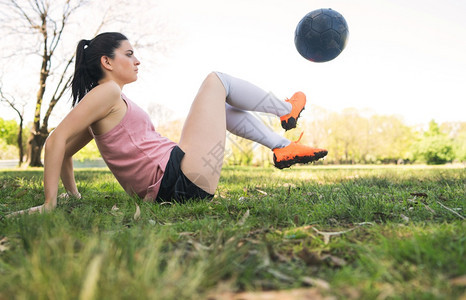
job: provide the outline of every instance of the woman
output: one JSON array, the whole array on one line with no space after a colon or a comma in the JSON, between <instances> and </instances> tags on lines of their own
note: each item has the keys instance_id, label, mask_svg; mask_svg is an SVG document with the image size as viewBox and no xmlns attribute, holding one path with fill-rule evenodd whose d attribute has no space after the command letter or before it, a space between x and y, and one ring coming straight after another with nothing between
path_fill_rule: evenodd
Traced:
<instances>
[{"instance_id":1,"label":"woman","mask_svg":"<svg viewBox=\"0 0 466 300\"><path fill-rule=\"evenodd\" d=\"M121 92L124 86L137 80L139 61L134 55L134 50L125 36L119 33L110 32L100 34L91 40L81 40L77 46L75 71L72 84L73 108L70 112L50 135L45 145L44 178L45 201L43 205L31 208L27 212L52 210L57 204L58 185L60 177L68 195L80 197L74 178L72 156L94 138L103 158L119 182L129 195L135 194L149 201L174 199L180 201L195 198L208 198L213 196L219 181L225 148L226 129L235 134L257 142L273 150L275 165L279 168L288 167L295 163L305 163L324 157L328 151L321 149L315 149L292 142L272 131L247 111L256 111L274 114L279 117L285 130L296 127L296 122L306 103L305 95L298 92L290 100L282 101L248 82L216 71L208 75L198 91L184 125L179 143L174 143L156 132L147 115Z\"/></svg>"}]
</instances>

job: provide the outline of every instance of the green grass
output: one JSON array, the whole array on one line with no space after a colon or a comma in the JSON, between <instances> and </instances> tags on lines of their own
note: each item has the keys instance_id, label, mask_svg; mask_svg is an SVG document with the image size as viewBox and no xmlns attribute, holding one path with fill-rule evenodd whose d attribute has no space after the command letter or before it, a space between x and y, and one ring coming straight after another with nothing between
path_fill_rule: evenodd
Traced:
<instances>
[{"instance_id":1,"label":"green grass","mask_svg":"<svg viewBox=\"0 0 466 300\"><path fill-rule=\"evenodd\" d=\"M466 226L461 216L466 216L466 172L464 168L442 167L397 167L393 166L349 167L305 166L280 171L272 168L225 167L216 198L209 202L150 204L127 196L110 173L104 170L76 170L78 186L83 196L82 200L62 201L53 213L5 218L6 213L43 203L42 170L0 171L0 299L205 299L232 292L315 288L322 296L334 296L339 299L458 299L465 296L466 252ZM344 232L326 239L320 232ZM136 204L140 207L140 217L135 219Z\"/></svg>"}]
</instances>

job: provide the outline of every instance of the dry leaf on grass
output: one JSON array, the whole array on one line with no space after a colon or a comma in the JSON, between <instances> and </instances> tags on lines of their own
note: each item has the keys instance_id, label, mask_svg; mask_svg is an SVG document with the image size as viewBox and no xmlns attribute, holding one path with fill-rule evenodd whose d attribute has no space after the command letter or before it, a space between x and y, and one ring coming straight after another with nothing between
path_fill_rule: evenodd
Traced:
<instances>
[{"instance_id":1,"label":"dry leaf on grass","mask_svg":"<svg viewBox=\"0 0 466 300\"><path fill-rule=\"evenodd\" d=\"M326 290L330 289L330 285L327 281L317 278L310 277L304 276L306 277L302 277L301 280L302 282L308 285L313 286L320 289Z\"/></svg>"},{"instance_id":2,"label":"dry leaf on grass","mask_svg":"<svg viewBox=\"0 0 466 300\"><path fill-rule=\"evenodd\" d=\"M136 206L136 210L134 215L133 218L135 221L139 219L140 219L140 214L141 214L139 205L136 203L135 202Z\"/></svg>"},{"instance_id":3,"label":"dry leaf on grass","mask_svg":"<svg viewBox=\"0 0 466 300\"><path fill-rule=\"evenodd\" d=\"M370 222L361 222L363 223L359 223L358 226L351 228L347 230L335 232L324 232L320 231L314 227L311 228L319 234L323 236L324 240L324 244L328 244L331 236L338 236L343 234L354 230L358 228L363 225L374 225Z\"/></svg>"},{"instance_id":4,"label":"dry leaf on grass","mask_svg":"<svg viewBox=\"0 0 466 300\"><path fill-rule=\"evenodd\" d=\"M431 208L426 204L424 204L424 206L427 210L433 214L436 214L435 210L434 210Z\"/></svg>"},{"instance_id":5,"label":"dry leaf on grass","mask_svg":"<svg viewBox=\"0 0 466 300\"><path fill-rule=\"evenodd\" d=\"M250 214L249 208L244 214L241 219L238 223L238 225L243 226Z\"/></svg>"},{"instance_id":6,"label":"dry leaf on grass","mask_svg":"<svg viewBox=\"0 0 466 300\"><path fill-rule=\"evenodd\" d=\"M257 191L263 195L265 196L268 195L267 192L261 190L257 188L256 187L256 191Z\"/></svg>"},{"instance_id":7,"label":"dry leaf on grass","mask_svg":"<svg viewBox=\"0 0 466 300\"><path fill-rule=\"evenodd\" d=\"M410 221L409 217L405 216L404 214L400 214L400 216L406 224L408 222Z\"/></svg>"},{"instance_id":8,"label":"dry leaf on grass","mask_svg":"<svg viewBox=\"0 0 466 300\"><path fill-rule=\"evenodd\" d=\"M438 201L437 202L438 204L447 210L451 212L456 215L463 220L465 220L465 217L464 217L452 209L444 205Z\"/></svg>"},{"instance_id":9,"label":"dry leaf on grass","mask_svg":"<svg viewBox=\"0 0 466 300\"><path fill-rule=\"evenodd\" d=\"M4 238L0 239L0 253L4 252L8 250L9 250L9 242L7 237L2 237Z\"/></svg>"},{"instance_id":10,"label":"dry leaf on grass","mask_svg":"<svg viewBox=\"0 0 466 300\"><path fill-rule=\"evenodd\" d=\"M114 204L111 209L110 212L110 214L116 217L124 215L123 214L123 213L119 211L119 209L116 204Z\"/></svg>"},{"instance_id":11,"label":"dry leaf on grass","mask_svg":"<svg viewBox=\"0 0 466 300\"><path fill-rule=\"evenodd\" d=\"M278 279L282 281L293 282L295 281L294 278L291 277L282 273L279 271L271 269L269 269L268 272Z\"/></svg>"},{"instance_id":12,"label":"dry leaf on grass","mask_svg":"<svg viewBox=\"0 0 466 300\"><path fill-rule=\"evenodd\" d=\"M202 245L202 244L198 242L193 239L189 239L188 242L188 243L192 244L194 248L198 251L204 250L203 251L211 250L212 248L212 246L208 246Z\"/></svg>"},{"instance_id":13,"label":"dry leaf on grass","mask_svg":"<svg viewBox=\"0 0 466 300\"><path fill-rule=\"evenodd\" d=\"M339 267L345 266L347 264L345 260L343 259L332 255L326 254L327 255L323 255L321 258L322 261L326 261L327 263L328 264L332 266Z\"/></svg>"}]
</instances>

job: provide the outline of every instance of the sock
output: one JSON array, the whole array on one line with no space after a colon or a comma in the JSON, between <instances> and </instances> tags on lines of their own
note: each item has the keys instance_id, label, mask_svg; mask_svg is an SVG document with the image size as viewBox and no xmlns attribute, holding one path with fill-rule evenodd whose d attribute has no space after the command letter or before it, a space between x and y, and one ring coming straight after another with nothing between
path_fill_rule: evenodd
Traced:
<instances>
[{"instance_id":1,"label":"sock","mask_svg":"<svg viewBox=\"0 0 466 300\"><path fill-rule=\"evenodd\" d=\"M268 93L255 85L242 79L236 78L227 74L219 72L215 72L224 85L226 92L226 102L230 105L239 109L247 111L252 111L270 113L280 117L290 113L292 108L292 104L281 100L271 93Z\"/></svg>"},{"instance_id":2,"label":"sock","mask_svg":"<svg viewBox=\"0 0 466 300\"><path fill-rule=\"evenodd\" d=\"M270 149L278 148L282 148L290 144L289 140L281 136L273 131L260 120L250 113L246 111L236 108L226 103L226 127L228 131L236 135L259 143Z\"/></svg>"}]
</instances>

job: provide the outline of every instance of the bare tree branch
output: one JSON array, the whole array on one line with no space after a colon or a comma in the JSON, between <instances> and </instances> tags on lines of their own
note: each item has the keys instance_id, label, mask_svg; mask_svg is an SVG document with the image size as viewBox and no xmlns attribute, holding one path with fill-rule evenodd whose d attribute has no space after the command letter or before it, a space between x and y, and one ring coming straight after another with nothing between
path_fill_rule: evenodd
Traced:
<instances>
[{"instance_id":1,"label":"bare tree branch","mask_svg":"<svg viewBox=\"0 0 466 300\"><path fill-rule=\"evenodd\" d=\"M62 19L60 26L60 29L57 30L56 24L55 22L55 27L54 34L53 38L50 44L50 49L51 47L50 53L51 57L55 51L56 47L58 46L62 36L62 34L65 28L65 26L67 23L68 17L69 17L71 12L67 13L69 14L63 14Z\"/></svg>"},{"instance_id":2,"label":"bare tree branch","mask_svg":"<svg viewBox=\"0 0 466 300\"><path fill-rule=\"evenodd\" d=\"M16 0L11 0L11 2L14 6L24 18L30 25L32 29L37 29L39 26L33 22L33 21L29 16L17 2ZM30 1L29 2L31 5Z\"/></svg>"},{"instance_id":3,"label":"bare tree branch","mask_svg":"<svg viewBox=\"0 0 466 300\"><path fill-rule=\"evenodd\" d=\"M39 15L46 14L46 10L45 5L47 5L47 3L43 3L43 2L40 3L36 0L35 0L33 5L31 5L31 7L36 9L38 10L35 10ZM42 4L42 7L39 5Z\"/></svg>"},{"instance_id":4,"label":"bare tree branch","mask_svg":"<svg viewBox=\"0 0 466 300\"><path fill-rule=\"evenodd\" d=\"M63 81L65 77L69 67L71 66L74 60L75 57L74 53L71 58L68 61L60 77L60 79L54 92L52 96L53 100L57 98L57 94L59 90L62 85ZM71 75L68 79L64 89L68 88L68 82L71 81L72 76ZM63 90L60 94L61 95L63 94ZM59 96L58 99L60 98Z\"/></svg>"},{"instance_id":5,"label":"bare tree branch","mask_svg":"<svg viewBox=\"0 0 466 300\"><path fill-rule=\"evenodd\" d=\"M73 57L69 60L67 65L60 78L60 80L49 104L47 111L44 116L42 123L42 127L45 131L48 127L48 121L52 111L57 103L61 98L67 89L70 87L72 79L72 75L68 76L68 77L64 85L62 85L66 72L68 68L72 63L74 59L74 54Z\"/></svg>"},{"instance_id":6,"label":"bare tree branch","mask_svg":"<svg viewBox=\"0 0 466 300\"><path fill-rule=\"evenodd\" d=\"M23 162L24 151L23 142L23 135L24 113L24 109L26 104L24 103L22 104L21 111L17 107L16 101L14 97L5 95L0 81L0 102L5 102L14 110L15 110L19 118L19 123L17 137L17 141L18 153L19 157L18 164L20 167Z\"/></svg>"},{"instance_id":7,"label":"bare tree branch","mask_svg":"<svg viewBox=\"0 0 466 300\"><path fill-rule=\"evenodd\" d=\"M7 95L3 92L3 88L0 84L0 100L1 102L5 102L7 104L14 110L15 110L18 115L22 115L21 111L17 108L15 102L15 98L11 96Z\"/></svg>"}]
</instances>

